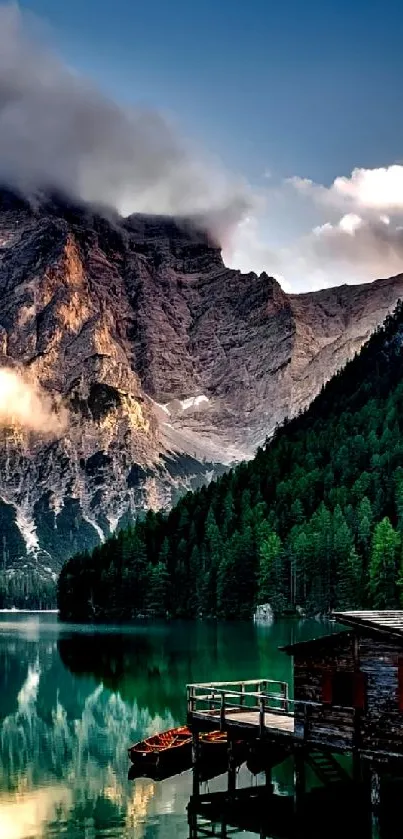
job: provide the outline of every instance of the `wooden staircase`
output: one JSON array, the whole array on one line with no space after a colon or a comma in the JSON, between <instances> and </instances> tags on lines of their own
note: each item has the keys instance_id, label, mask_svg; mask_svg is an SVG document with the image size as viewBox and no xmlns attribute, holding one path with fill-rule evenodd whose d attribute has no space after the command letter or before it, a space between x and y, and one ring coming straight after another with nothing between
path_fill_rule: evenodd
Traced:
<instances>
[{"instance_id":1,"label":"wooden staircase","mask_svg":"<svg viewBox=\"0 0 403 839\"><path fill-rule=\"evenodd\" d=\"M315 773L318 779L325 785L336 783L343 783L351 780L350 776L347 771L343 768L335 757L330 753L325 753L318 750L308 752L306 756L306 761Z\"/></svg>"}]
</instances>

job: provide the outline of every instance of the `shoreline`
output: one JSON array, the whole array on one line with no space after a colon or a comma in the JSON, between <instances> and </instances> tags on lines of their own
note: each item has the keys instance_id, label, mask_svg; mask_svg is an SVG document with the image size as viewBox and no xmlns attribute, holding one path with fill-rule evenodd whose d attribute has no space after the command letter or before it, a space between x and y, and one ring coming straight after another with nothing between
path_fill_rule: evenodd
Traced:
<instances>
[{"instance_id":1,"label":"shoreline","mask_svg":"<svg viewBox=\"0 0 403 839\"><path fill-rule=\"evenodd\" d=\"M32 609L8 608L8 609L4 608L0 610L0 614L16 614L20 613L31 614L42 614L46 613L51 614L58 614L59 610L57 609Z\"/></svg>"}]
</instances>

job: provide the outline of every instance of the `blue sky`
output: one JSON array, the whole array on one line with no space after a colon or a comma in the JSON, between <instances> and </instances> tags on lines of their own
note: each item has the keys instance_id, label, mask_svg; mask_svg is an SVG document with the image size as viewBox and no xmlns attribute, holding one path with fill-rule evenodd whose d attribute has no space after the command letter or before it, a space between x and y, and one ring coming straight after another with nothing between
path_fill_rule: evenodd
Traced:
<instances>
[{"instance_id":1,"label":"blue sky","mask_svg":"<svg viewBox=\"0 0 403 839\"><path fill-rule=\"evenodd\" d=\"M39 0L23 0L21 6L34 11L53 26L54 38L68 61L92 76L116 96L127 101L145 100L157 107L170 109L187 129L233 166L240 168L251 178L259 178L267 168L278 176L302 175L325 183L357 166L373 167L402 158L403 113L399 90L403 76L403 3L372 0L300 0L276 2L269 0L197 0Z\"/></svg>"},{"instance_id":2,"label":"blue sky","mask_svg":"<svg viewBox=\"0 0 403 839\"><path fill-rule=\"evenodd\" d=\"M145 103L173 115L184 133L221 159L226 167L247 179L251 186L269 190L269 205L252 233L264 238L261 247L272 249L308 232L309 225L336 224L338 216L334 208L326 214L314 190L301 196L301 188L277 191L285 179L297 176L328 188L339 175L349 177L353 169L374 170L403 160L403 113L400 89L403 76L403 3L394 1L364 0L284 0L280 3L269 0L168 0L22 0L20 6L35 13L50 26L49 38L67 63L94 79L109 94L126 104ZM346 280L355 279L354 269Z\"/></svg>"}]
</instances>

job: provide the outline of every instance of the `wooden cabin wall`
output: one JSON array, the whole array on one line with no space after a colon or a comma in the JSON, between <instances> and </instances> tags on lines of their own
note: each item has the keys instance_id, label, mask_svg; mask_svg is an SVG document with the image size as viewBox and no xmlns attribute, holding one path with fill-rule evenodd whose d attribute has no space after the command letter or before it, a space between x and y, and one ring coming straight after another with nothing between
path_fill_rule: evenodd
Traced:
<instances>
[{"instance_id":1,"label":"wooden cabin wall","mask_svg":"<svg viewBox=\"0 0 403 839\"><path fill-rule=\"evenodd\" d=\"M334 671L352 673L354 669L354 642L352 637L348 632L343 635L319 641L311 645L307 645L306 649L296 651L294 658L294 697L299 700L320 703L321 707L314 707L309 708L308 741L346 749L351 747L354 730L354 713L352 709L337 710L330 705L323 704L323 682L325 673ZM295 711L295 735L302 737L304 730L305 712L303 706L297 705Z\"/></svg>"},{"instance_id":2,"label":"wooden cabin wall","mask_svg":"<svg viewBox=\"0 0 403 839\"><path fill-rule=\"evenodd\" d=\"M361 746L364 750L375 751L383 751L403 754L403 710L399 710L399 686L398 663L403 656L403 638L401 644L389 636L361 635L358 644L360 670L366 674L366 709L361 720Z\"/></svg>"}]
</instances>

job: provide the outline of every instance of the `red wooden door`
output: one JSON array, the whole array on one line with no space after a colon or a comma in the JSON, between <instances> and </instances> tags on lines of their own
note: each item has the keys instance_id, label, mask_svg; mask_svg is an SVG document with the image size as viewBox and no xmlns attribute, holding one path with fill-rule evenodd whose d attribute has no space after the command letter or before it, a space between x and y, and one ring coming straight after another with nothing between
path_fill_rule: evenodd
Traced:
<instances>
[{"instance_id":1,"label":"red wooden door","mask_svg":"<svg viewBox=\"0 0 403 839\"><path fill-rule=\"evenodd\" d=\"M322 678L322 702L325 704L332 704L333 696L333 675L332 671L324 671Z\"/></svg>"}]
</instances>

